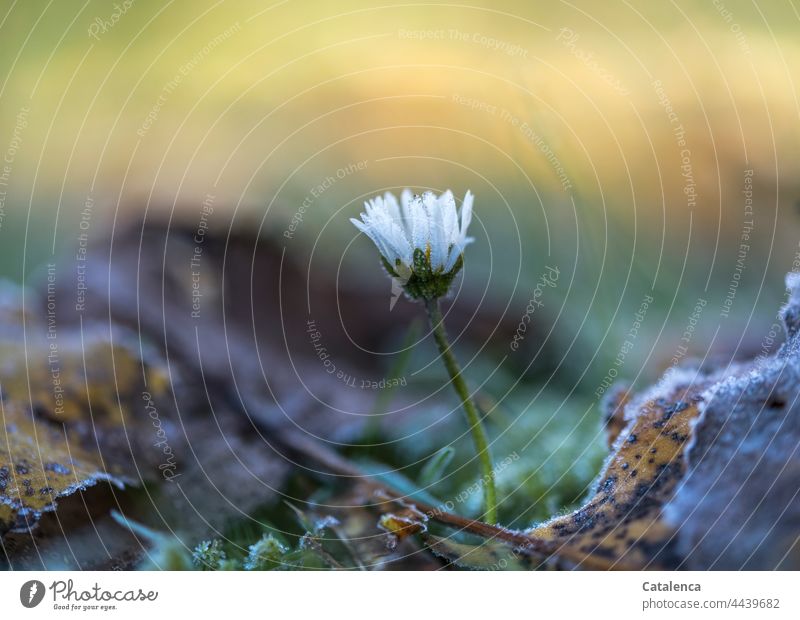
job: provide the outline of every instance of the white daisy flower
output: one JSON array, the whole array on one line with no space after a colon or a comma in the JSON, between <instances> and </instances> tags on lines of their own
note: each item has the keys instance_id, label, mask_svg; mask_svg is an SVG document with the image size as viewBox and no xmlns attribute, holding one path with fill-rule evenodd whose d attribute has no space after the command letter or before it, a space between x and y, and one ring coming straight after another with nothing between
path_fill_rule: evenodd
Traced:
<instances>
[{"instance_id":1,"label":"white daisy flower","mask_svg":"<svg viewBox=\"0 0 800 620\"><path fill-rule=\"evenodd\" d=\"M378 248L388 272L412 298L432 299L445 295L453 279L463 264L462 255L467 245L474 240L466 234L472 217L473 197L471 191L466 193L460 213L460 218L452 192L448 190L438 197L429 191L417 196L407 189L402 192L400 204L393 194L388 192L365 202L365 212L361 214L361 220L351 219L354 225L368 236Z\"/></svg>"},{"instance_id":2,"label":"white daisy flower","mask_svg":"<svg viewBox=\"0 0 800 620\"><path fill-rule=\"evenodd\" d=\"M438 197L429 191L417 196L407 189L402 192L400 204L393 194L388 192L365 202L365 212L361 214L361 220L351 219L354 225L371 239L377 247L391 276L402 279L407 292L413 297L440 296L445 293L453 277L461 267L463 253L467 245L475 240L466 235L472 217L473 195L467 190L460 213L460 218L452 192L448 190ZM425 285L424 290L419 290L419 285Z\"/></svg>"},{"instance_id":3,"label":"white daisy flower","mask_svg":"<svg viewBox=\"0 0 800 620\"><path fill-rule=\"evenodd\" d=\"M402 192L400 204L392 193L387 193L367 201L360 220L351 219L354 225L371 239L379 250L384 267L392 279L392 293L390 311L402 290L410 297L424 303L430 322L431 329L455 390L461 400L479 460L484 481L483 491L486 521L495 524L497 516L497 497L494 472L488 440L477 408L473 402L445 330L440 298L447 294L454 278L463 265L463 251L474 240L466 235L472 218L473 194L467 190L459 215L452 192L446 190L440 197L428 191L419 196L407 189Z\"/></svg>"}]
</instances>

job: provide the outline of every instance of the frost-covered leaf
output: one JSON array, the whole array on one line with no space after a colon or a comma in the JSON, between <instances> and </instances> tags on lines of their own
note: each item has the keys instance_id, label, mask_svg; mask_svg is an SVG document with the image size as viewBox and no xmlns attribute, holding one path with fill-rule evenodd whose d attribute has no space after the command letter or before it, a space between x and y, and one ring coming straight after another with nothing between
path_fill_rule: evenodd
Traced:
<instances>
[{"instance_id":1,"label":"frost-covered leaf","mask_svg":"<svg viewBox=\"0 0 800 620\"><path fill-rule=\"evenodd\" d=\"M791 298L781 312L788 338L776 355L721 371L712 385L702 396L701 414L693 428L694 438L687 451L688 472L664 512L665 523L678 531L676 550L681 559L681 567L693 569L800 569L800 555L797 550L800 539L800 275L792 274L786 278Z\"/></svg>"},{"instance_id":2,"label":"frost-covered leaf","mask_svg":"<svg viewBox=\"0 0 800 620\"><path fill-rule=\"evenodd\" d=\"M382 515L379 521L379 526L393 536L398 542L411 535L427 532L427 523L428 517L413 506L406 506L402 509Z\"/></svg>"},{"instance_id":3,"label":"frost-covered leaf","mask_svg":"<svg viewBox=\"0 0 800 620\"><path fill-rule=\"evenodd\" d=\"M660 389L629 406L633 416L615 441L612 454L596 484L594 494L586 504L571 514L556 518L530 532L533 538L550 542L555 546L557 554L588 568L613 568L644 567L650 564L671 565L675 560L671 544L671 530L661 523L661 510L686 470L684 451L691 434L691 424L698 414L698 404L703 385L694 381L695 373L687 373L681 381L674 377L670 380L670 389Z\"/></svg>"},{"instance_id":4,"label":"frost-covered leaf","mask_svg":"<svg viewBox=\"0 0 800 620\"><path fill-rule=\"evenodd\" d=\"M11 403L6 403L3 412L4 433L0 445L0 499L10 511L9 517L16 520L24 517L24 523L19 522L17 527L34 522L45 512L55 508L56 500L102 481L112 482L121 487L131 479L116 468L105 468L98 453L83 448L77 440L70 441L70 434L65 429L46 420L38 419L32 414Z\"/></svg>"},{"instance_id":5,"label":"frost-covered leaf","mask_svg":"<svg viewBox=\"0 0 800 620\"><path fill-rule=\"evenodd\" d=\"M0 444L0 531L23 531L34 525L43 513L56 509L57 500L102 482L108 482L120 488L128 484L136 484L149 475L146 456L136 467L129 446L143 431L149 437L154 433L141 398L145 377L153 394L160 395L166 387L165 372L142 361L135 347L112 343L95 329L88 328L82 332L59 332L55 323L45 324L22 310L21 291L5 284L0 292L3 298L0 304L0 388L2 395Z\"/></svg>"},{"instance_id":6,"label":"frost-covered leaf","mask_svg":"<svg viewBox=\"0 0 800 620\"><path fill-rule=\"evenodd\" d=\"M800 568L800 556L792 551L800 537L800 296L800 276L792 274L786 279L791 298L782 312L788 340L775 355L746 362L701 369L691 365L669 371L657 386L636 397L619 391L610 403L609 428L615 438L610 456L588 501L577 511L553 519L527 532L531 538L552 546L552 554L568 565L589 568L643 568L748 569Z\"/></svg>"}]
</instances>

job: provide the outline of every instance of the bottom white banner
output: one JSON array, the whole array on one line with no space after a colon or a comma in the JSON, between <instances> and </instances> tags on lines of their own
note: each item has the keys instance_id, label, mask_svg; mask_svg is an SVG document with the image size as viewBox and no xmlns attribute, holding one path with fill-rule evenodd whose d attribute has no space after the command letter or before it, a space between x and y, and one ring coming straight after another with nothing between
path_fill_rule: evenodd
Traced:
<instances>
[{"instance_id":1,"label":"bottom white banner","mask_svg":"<svg viewBox=\"0 0 800 620\"><path fill-rule=\"evenodd\" d=\"M789 572L640 573L574 572L439 572L433 573L382 572L363 573L341 572L170 572L54 572L7 573L0 584L3 618L78 618L87 616L117 618L163 618L195 611L208 618L212 614L258 613L263 619L282 613L315 614L346 613L348 617L392 619L463 613L469 618L493 618L522 611L533 616L581 613L593 618L672 617L685 612L685 618L799 618L797 574Z\"/></svg>"}]
</instances>

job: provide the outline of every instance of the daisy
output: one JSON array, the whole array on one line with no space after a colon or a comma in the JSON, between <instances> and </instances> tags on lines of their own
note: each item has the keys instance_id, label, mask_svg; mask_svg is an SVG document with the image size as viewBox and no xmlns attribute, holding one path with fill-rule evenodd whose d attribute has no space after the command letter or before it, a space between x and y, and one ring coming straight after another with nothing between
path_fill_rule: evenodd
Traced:
<instances>
[{"instance_id":1,"label":"daisy","mask_svg":"<svg viewBox=\"0 0 800 620\"><path fill-rule=\"evenodd\" d=\"M454 276L462 267L464 250L474 239L466 235L472 218L473 194L467 191L459 214L452 192L448 190L438 197L432 192L415 195L407 189L402 192L400 204L392 193L388 192L365 202L365 212L361 214L361 220L351 219L354 225L371 239L378 249L390 275L403 281L406 292L413 298L425 298L442 296L446 293Z\"/></svg>"},{"instance_id":2,"label":"daisy","mask_svg":"<svg viewBox=\"0 0 800 620\"><path fill-rule=\"evenodd\" d=\"M455 276L463 265L463 251L474 240L466 234L472 218L473 194L467 190L459 215L451 190L437 196L429 191L417 196L407 189L402 192L400 204L390 192L367 201L360 220L351 219L354 225L371 239L379 250L384 267L393 280L393 298L390 310L395 300L394 292L396 283L410 298L424 302L430 323L431 330L455 391L461 402L482 472L483 485L484 519L493 525L497 518L497 497L494 472L488 439L481 418L446 334L440 300L448 291Z\"/></svg>"}]
</instances>

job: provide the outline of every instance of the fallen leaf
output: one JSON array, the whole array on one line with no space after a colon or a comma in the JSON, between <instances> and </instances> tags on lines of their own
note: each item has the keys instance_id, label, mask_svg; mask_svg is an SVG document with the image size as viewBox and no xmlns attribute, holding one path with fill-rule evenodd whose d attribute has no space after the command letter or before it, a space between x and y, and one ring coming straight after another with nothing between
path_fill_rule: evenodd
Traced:
<instances>
[{"instance_id":1,"label":"fallen leaf","mask_svg":"<svg viewBox=\"0 0 800 620\"><path fill-rule=\"evenodd\" d=\"M0 289L0 320L4 328L0 332L0 356L2 360L0 419L0 527L4 532L29 530L46 512L56 510L57 500L105 481L119 488L153 476L146 466L151 460L146 455L134 458L130 443L139 444L142 431L149 437L153 432L141 398L145 376L153 393L162 395L167 385L163 371L143 362L134 348L109 342L98 330L90 328L78 334L73 331L63 333L23 310L21 290L4 284Z\"/></svg>"},{"instance_id":2,"label":"fallen leaf","mask_svg":"<svg viewBox=\"0 0 800 620\"><path fill-rule=\"evenodd\" d=\"M721 370L703 397L701 414L693 428L693 439L687 450L688 471L664 511L664 521L678 533L675 548L682 568L695 569L800 570L800 397L800 274L793 273L786 277L790 298L781 313L787 335L786 341L776 354Z\"/></svg>"},{"instance_id":3,"label":"fallen leaf","mask_svg":"<svg viewBox=\"0 0 800 620\"><path fill-rule=\"evenodd\" d=\"M0 442L0 501L11 509L12 518L24 517L27 523L34 521L44 512L55 508L56 499L86 488L100 481L111 482L122 488L126 482L133 482L120 471L113 473L107 469L98 453L86 450L75 441L70 442L68 432L64 427L60 428L46 420L38 420L31 414L10 403L3 405L4 434Z\"/></svg>"},{"instance_id":4,"label":"fallen leaf","mask_svg":"<svg viewBox=\"0 0 800 620\"><path fill-rule=\"evenodd\" d=\"M378 523L381 528L390 534L399 542L411 535L427 532L426 522L428 519L426 515L418 510L413 506L410 505L405 507L400 511L396 511L382 515Z\"/></svg>"},{"instance_id":5,"label":"fallen leaf","mask_svg":"<svg viewBox=\"0 0 800 620\"><path fill-rule=\"evenodd\" d=\"M670 370L657 386L636 397L620 391L610 399L609 432L615 437L611 454L588 501L579 509L527 531L531 539L552 546L552 554L568 566L588 568L651 569L800 569L800 557L793 551L800 537L800 303L800 274L786 277L790 298L782 313L788 339L776 354L744 363L736 363L703 369L692 365Z\"/></svg>"},{"instance_id":6,"label":"fallen leaf","mask_svg":"<svg viewBox=\"0 0 800 620\"><path fill-rule=\"evenodd\" d=\"M552 520L530 532L530 537L555 544L555 554L588 568L641 568L649 565L670 566L676 562L670 540L671 530L661 523L661 510L686 470L684 451L691 434L691 424L698 414L698 404L704 385L696 382L696 373L687 373L681 381L671 377L670 389L647 395L643 401L637 400L632 404L634 416L619 434L613 446L613 452L596 484L594 494L587 503L575 512Z\"/></svg>"}]
</instances>

